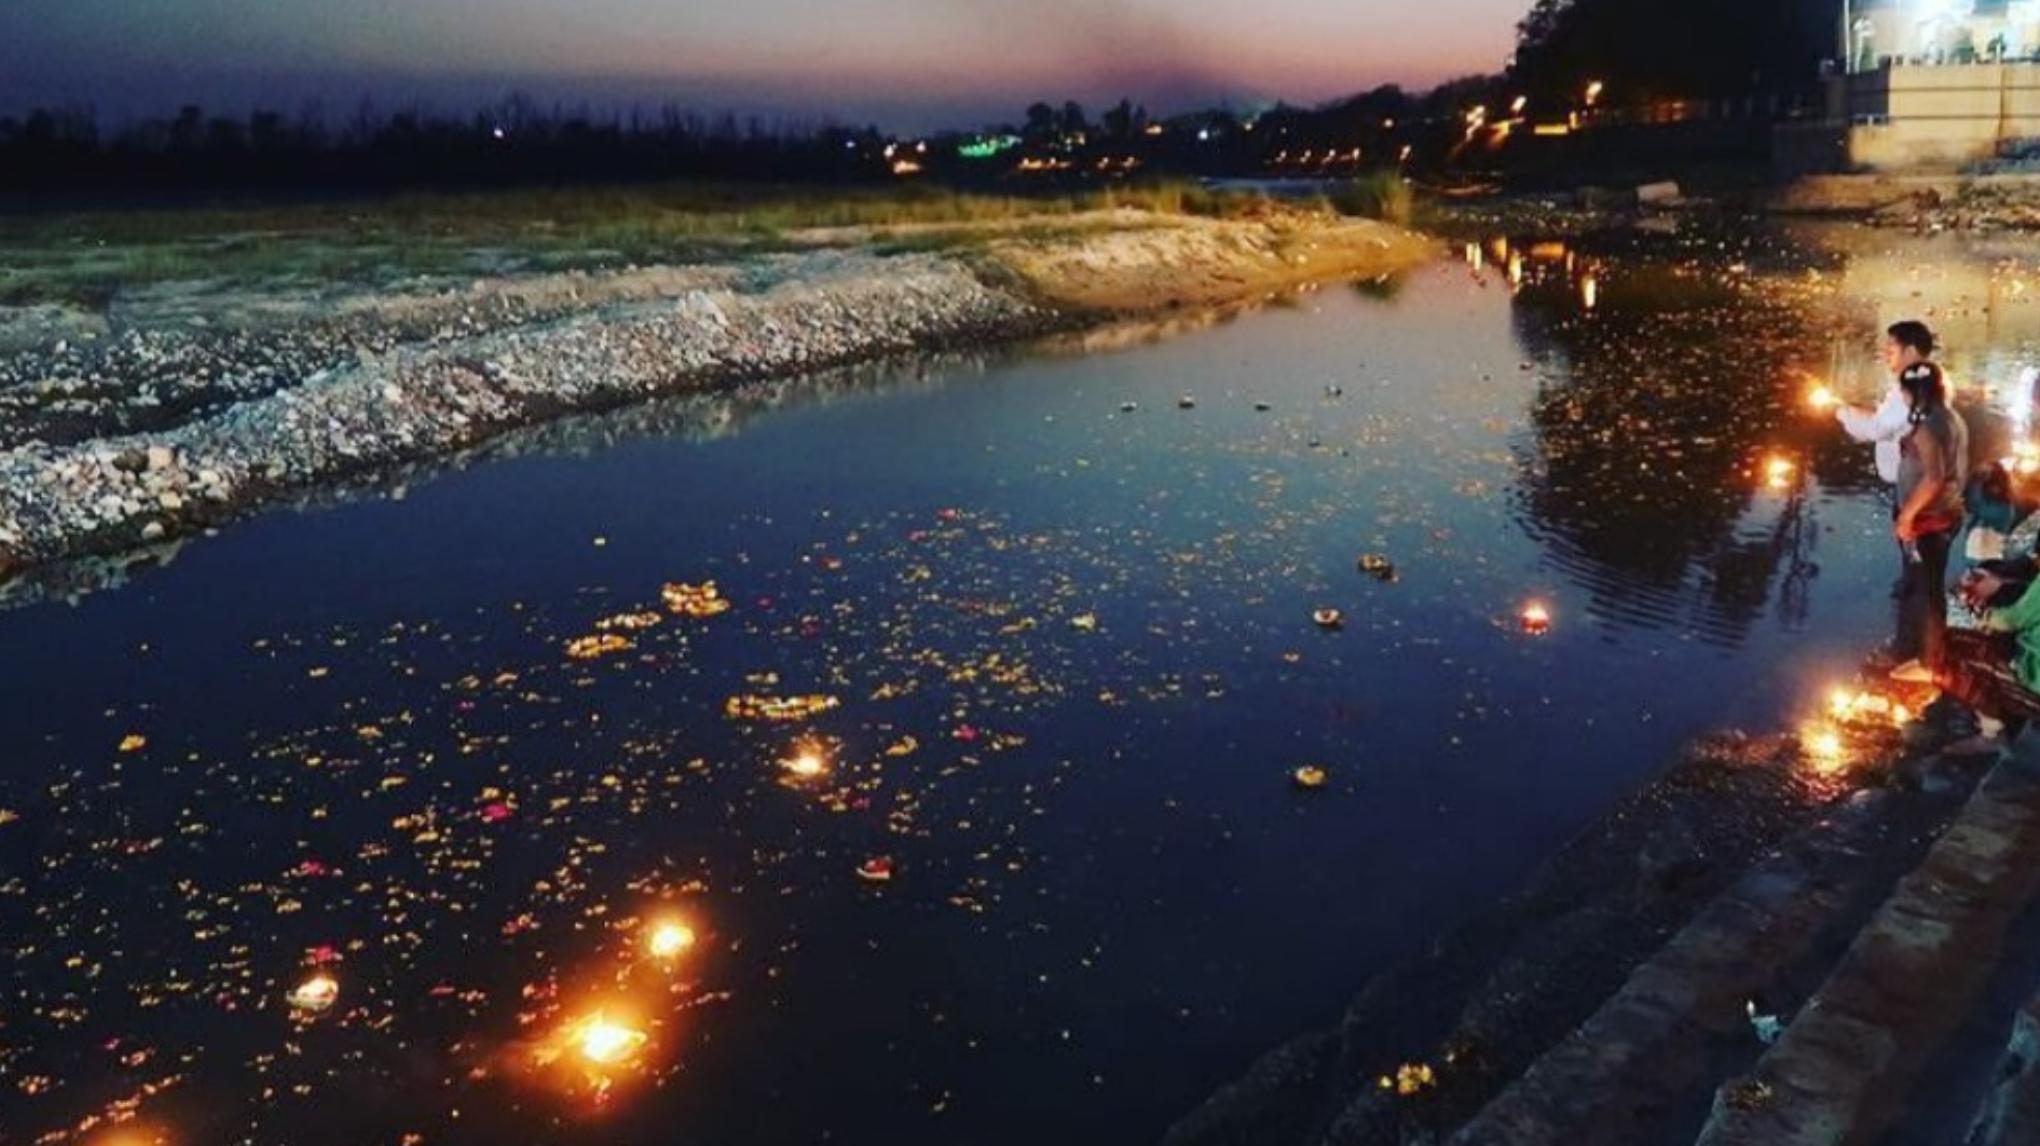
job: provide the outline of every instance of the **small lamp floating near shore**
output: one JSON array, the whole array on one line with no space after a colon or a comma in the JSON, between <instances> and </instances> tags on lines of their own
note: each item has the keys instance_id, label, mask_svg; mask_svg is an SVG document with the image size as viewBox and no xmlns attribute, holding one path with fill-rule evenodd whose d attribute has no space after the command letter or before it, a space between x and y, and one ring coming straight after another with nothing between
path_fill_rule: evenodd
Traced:
<instances>
[{"instance_id":1,"label":"small lamp floating near shore","mask_svg":"<svg viewBox=\"0 0 2040 1146\"><path fill-rule=\"evenodd\" d=\"M1324 788L1329 780L1328 770L1322 766L1307 765L1295 769L1291 776L1292 785L1300 790L1313 791Z\"/></svg>"},{"instance_id":2,"label":"small lamp floating near shore","mask_svg":"<svg viewBox=\"0 0 2040 1146\"><path fill-rule=\"evenodd\" d=\"M1358 559L1358 568L1360 572L1385 583L1391 583L1397 580L1398 574L1393 562L1385 556L1377 554L1365 554Z\"/></svg>"},{"instance_id":3,"label":"small lamp floating near shore","mask_svg":"<svg viewBox=\"0 0 2040 1146\"><path fill-rule=\"evenodd\" d=\"M881 884L890 882L893 877L895 868L894 861L889 857L880 856L869 859L860 864L856 870L856 874L859 879L869 883Z\"/></svg>"},{"instance_id":4,"label":"small lamp floating near shore","mask_svg":"<svg viewBox=\"0 0 2040 1146\"><path fill-rule=\"evenodd\" d=\"M647 935L646 948L655 959L668 960L675 958L694 946L697 938L692 928L677 920L666 920L655 925Z\"/></svg>"},{"instance_id":5,"label":"small lamp floating near shore","mask_svg":"<svg viewBox=\"0 0 2040 1146\"><path fill-rule=\"evenodd\" d=\"M324 972L317 972L296 986L287 996L287 1000L295 1011L308 1015L316 1015L330 1010L337 1000L339 992L339 984L333 976Z\"/></svg>"},{"instance_id":6,"label":"small lamp floating near shore","mask_svg":"<svg viewBox=\"0 0 2040 1146\"><path fill-rule=\"evenodd\" d=\"M1542 636L1548 634L1552 625L1552 617L1548 607L1540 602L1533 601L1526 604L1519 614L1519 626L1524 633L1531 636Z\"/></svg>"},{"instance_id":7,"label":"small lamp floating near shore","mask_svg":"<svg viewBox=\"0 0 2040 1146\"><path fill-rule=\"evenodd\" d=\"M1178 399L1178 405L1179 409L1187 410L1194 409L1197 404L1196 400L1193 396L1185 394Z\"/></svg>"},{"instance_id":8,"label":"small lamp floating near shore","mask_svg":"<svg viewBox=\"0 0 2040 1146\"><path fill-rule=\"evenodd\" d=\"M1312 615L1314 623L1320 628L1327 631L1336 631L1344 627L1344 615L1338 609L1323 608L1315 611Z\"/></svg>"}]
</instances>

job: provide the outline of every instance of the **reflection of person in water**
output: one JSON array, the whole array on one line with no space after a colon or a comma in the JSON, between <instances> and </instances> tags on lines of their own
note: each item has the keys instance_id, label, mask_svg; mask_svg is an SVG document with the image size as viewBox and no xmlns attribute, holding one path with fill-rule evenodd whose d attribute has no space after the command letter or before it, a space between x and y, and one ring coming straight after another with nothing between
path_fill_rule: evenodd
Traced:
<instances>
[{"instance_id":1,"label":"reflection of person in water","mask_svg":"<svg viewBox=\"0 0 2040 1146\"><path fill-rule=\"evenodd\" d=\"M1904 548L1907 564L1900 616L1898 655L1910 658L1891 673L1895 680L1930 684L1943 663L1946 628L1945 578L1949 554L1964 517L1962 493L1968 470L1968 429L1959 415L1949 408L1945 377L1937 364L1920 361L1906 368L1898 379L1908 407L1909 430L1901 440L1894 533Z\"/></svg>"}]
</instances>

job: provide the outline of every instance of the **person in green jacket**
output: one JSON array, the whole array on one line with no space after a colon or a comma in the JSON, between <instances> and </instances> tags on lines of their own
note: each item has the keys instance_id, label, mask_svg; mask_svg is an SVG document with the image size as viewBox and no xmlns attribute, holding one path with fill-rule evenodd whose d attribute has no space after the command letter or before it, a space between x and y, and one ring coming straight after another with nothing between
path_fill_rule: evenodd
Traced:
<instances>
[{"instance_id":1,"label":"person in green jacket","mask_svg":"<svg viewBox=\"0 0 2040 1146\"><path fill-rule=\"evenodd\" d=\"M2040 572L2040 562L2030 557L1973 571L1959 584L1958 595L1981 620L1978 628L1948 632L1942 666L1936 674L1937 685L1989 721L1987 728L2002 721L2003 732L1967 740L1948 749L1955 754L1999 748L2003 739L2016 736L2026 723L2040 718L2040 595L2019 575Z\"/></svg>"}]
</instances>

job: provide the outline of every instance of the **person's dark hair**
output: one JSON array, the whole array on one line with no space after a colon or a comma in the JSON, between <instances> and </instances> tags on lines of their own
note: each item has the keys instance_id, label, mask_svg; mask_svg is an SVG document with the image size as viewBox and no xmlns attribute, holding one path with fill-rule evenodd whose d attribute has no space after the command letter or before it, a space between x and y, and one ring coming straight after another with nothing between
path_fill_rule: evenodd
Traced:
<instances>
[{"instance_id":1,"label":"person's dark hair","mask_svg":"<svg viewBox=\"0 0 2040 1146\"><path fill-rule=\"evenodd\" d=\"M1914 320L1897 322L1888 329L1888 335L1902 346L1914 349L1923 357L1930 357L1936 350L1936 337L1925 323Z\"/></svg>"},{"instance_id":2,"label":"person's dark hair","mask_svg":"<svg viewBox=\"0 0 2040 1146\"><path fill-rule=\"evenodd\" d=\"M1910 422L1917 424L1945 406L1947 399L1945 378L1941 369L1933 363L1920 363L1906 368L1899 376L1899 385L1911 399Z\"/></svg>"}]
</instances>

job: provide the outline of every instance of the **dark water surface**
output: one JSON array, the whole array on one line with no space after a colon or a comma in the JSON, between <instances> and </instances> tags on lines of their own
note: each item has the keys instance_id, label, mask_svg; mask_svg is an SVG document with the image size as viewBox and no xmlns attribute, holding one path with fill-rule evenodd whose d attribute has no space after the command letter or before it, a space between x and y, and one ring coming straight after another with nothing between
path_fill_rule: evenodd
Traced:
<instances>
[{"instance_id":1,"label":"dark water surface","mask_svg":"<svg viewBox=\"0 0 2040 1146\"><path fill-rule=\"evenodd\" d=\"M1484 244L1392 287L1338 288L1148 346L1086 355L1032 354L802 388L770 413L699 401L535 436L576 446L494 459L384 498L255 519L119 591L1 613L0 1142L108 1141L94 1114L139 1108L131 1140L201 1144L1145 1141L1268 1046L1332 1019L1369 974L1521 885L1529 869L1703 729L1793 720L1886 625L1894 553L1866 457L1801 404L1812 374L1873 399L1872 330L1907 311L1935 312L1986 452L2006 449L2016 372L2040 336L2014 254L1871 237L1846 253L1767 239ZM575 662L562 649L610 615L661 609L661 583L714 579L734 605L712 619L666 616L625 651ZM724 702L743 693L834 696L840 708L785 726L733 722ZM589 1063L560 1032L594 1011L629 1028L611 1065ZM650 925L683 918L699 942L671 961L645 952ZM285 996L322 966L340 988L329 1011L294 1011ZM800 779L781 766L806 746L826 757L828 775ZM1527 601L1549 605L1551 634L1525 636L1515 618ZM1393 585L1355 570L1365 553L1394 560ZM1290 785L1304 764L1330 769L1321 792ZM857 875L879 856L895 864L883 885ZM1343 610L1343 632L1317 629L1317 608ZM1772 457L1793 464L1781 489L1766 487Z\"/></svg>"}]
</instances>

